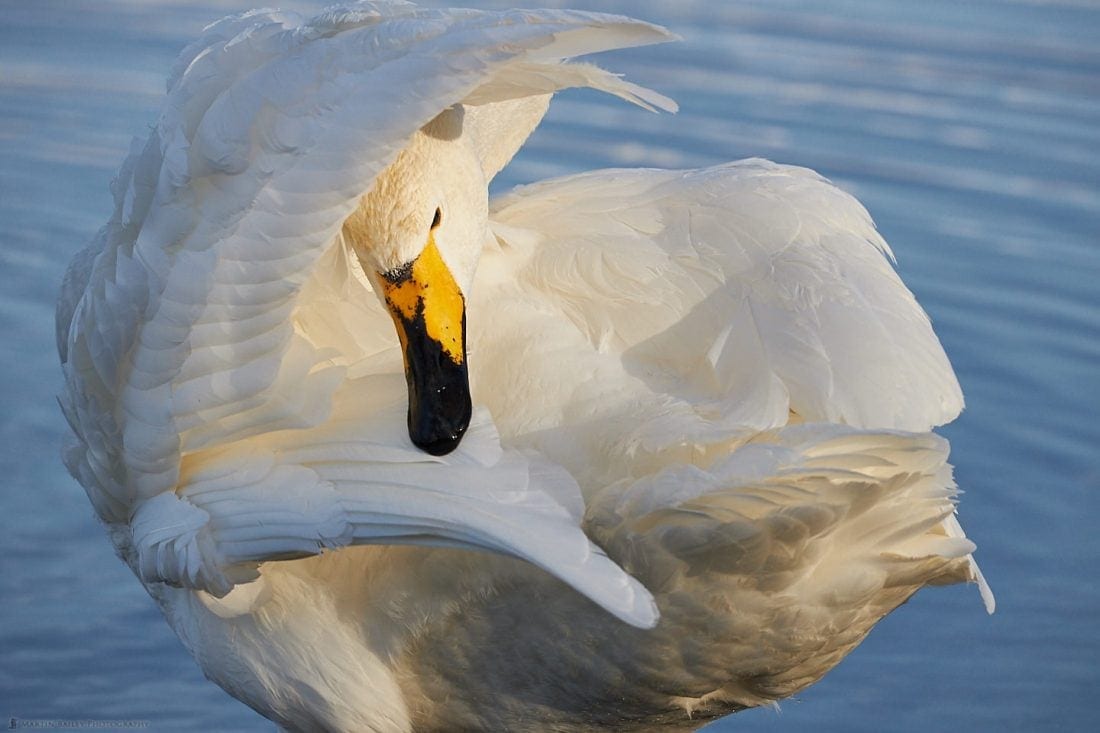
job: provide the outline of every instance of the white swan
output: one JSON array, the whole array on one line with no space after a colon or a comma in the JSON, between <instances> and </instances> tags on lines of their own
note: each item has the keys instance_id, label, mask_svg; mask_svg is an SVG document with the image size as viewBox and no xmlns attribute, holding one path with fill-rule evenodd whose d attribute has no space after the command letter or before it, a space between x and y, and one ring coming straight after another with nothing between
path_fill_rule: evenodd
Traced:
<instances>
[{"instance_id":1,"label":"white swan","mask_svg":"<svg viewBox=\"0 0 1100 733\"><path fill-rule=\"evenodd\" d=\"M158 126L121 167L113 219L69 267L58 308L59 347L67 381L61 403L76 436L64 457L129 563L209 678L264 715L293 730L491 730L694 727L710 716L783 698L815 681L858 644L874 623L924 585L974 580L993 604L956 519L946 442L928 432L961 411L961 391L926 317L886 260L889 251L858 203L809 171L754 160L697 171L600 171L526 187L489 204L486 186L538 124L555 90L583 85L666 110L671 101L566 57L671 39L663 29L621 17L576 12L424 10L407 3L375 2L331 10L307 22L276 12L255 12L217 22L179 57Z\"/></svg>"}]
</instances>

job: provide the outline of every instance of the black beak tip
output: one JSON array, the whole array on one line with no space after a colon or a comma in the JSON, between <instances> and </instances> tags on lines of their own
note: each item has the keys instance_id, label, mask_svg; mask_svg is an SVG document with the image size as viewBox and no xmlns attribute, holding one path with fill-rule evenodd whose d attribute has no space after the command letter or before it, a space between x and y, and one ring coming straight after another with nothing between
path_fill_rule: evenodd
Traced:
<instances>
[{"instance_id":1,"label":"black beak tip","mask_svg":"<svg viewBox=\"0 0 1100 733\"><path fill-rule=\"evenodd\" d=\"M417 435L410 436L413 442L417 447L434 456L442 456L453 452L459 445L465 433L465 425L461 430L449 431L443 434Z\"/></svg>"},{"instance_id":2,"label":"black beak tip","mask_svg":"<svg viewBox=\"0 0 1100 733\"><path fill-rule=\"evenodd\" d=\"M442 456L453 452L459 445L468 429L472 414L472 407L466 390L454 390L449 392L451 399L443 401L425 410L424 405L417 399L415 409L411 404L408 419L409 436L414 445L432 456ZM445 391L432 394L438 396Z\"/></svg>"}]
</instances>

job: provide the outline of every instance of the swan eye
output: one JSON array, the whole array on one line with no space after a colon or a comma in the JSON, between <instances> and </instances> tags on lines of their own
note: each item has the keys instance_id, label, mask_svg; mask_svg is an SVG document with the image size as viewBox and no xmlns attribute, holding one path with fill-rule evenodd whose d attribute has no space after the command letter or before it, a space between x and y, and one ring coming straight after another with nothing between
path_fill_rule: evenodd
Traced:
<instances>
[{"instance_id":1,"label":"swan eye","mask_svg":"<svg viewBox=\"0 0 1100 733\"><path fill-rule=\"evenodd\" d=\"M441 224L442 218L442 209L437 207L435 211L434 217L431 226L431 230L435 230Z\"/></svg>"}]
</instances>

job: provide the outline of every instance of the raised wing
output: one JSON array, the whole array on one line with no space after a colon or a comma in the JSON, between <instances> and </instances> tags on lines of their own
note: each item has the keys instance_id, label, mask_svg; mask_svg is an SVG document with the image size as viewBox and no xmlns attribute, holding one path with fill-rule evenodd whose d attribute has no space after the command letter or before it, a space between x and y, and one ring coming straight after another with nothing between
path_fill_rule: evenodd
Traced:
<instances>
[{"instance_id":1,"label":"raised wing","mask_svg":"<svg viewBox=\"0 0 1100 733\"><path fill-rule=\"evenodd\" d=\"M569 409L581 396L596 433L607 427L590 418L601 413L629 426L634 441L624 449L666 450L679 445L703 445L785 425L793 412L802 420L924 432L953 419L964 406L959 385L926 315L890 265L890 251L857 201L810 171L756 160L693 171L619 170L598 171L524 187L494 203L492 216L501 247L482 260L488 300L519 314L528 301L545 317L537 332L573 339L570 364L529 365L531 370L562 368L570 374L588 375L583 391L561 377L562 393L544 402L547 410ZM521 435L538 429L537 403L525 405L528 424L501 428ZM493 414L516 413L501 404ZM498 391L499 400L519 399ZM482 348L494 349L487 334ZM515 308L500 304L513 297Z\"/></svg>"},{"instance_id":2,"label":"raised wing","mask_svg":"<svg viewBox=\"0 0 1100 733\"><path fill-rule=\"evenodd\" d=\"M197 516L169 496L173 491L187 499L189 477L236 446L282 431L318 428L330 420L335 396L351 382L385 364L386 346L378 338L324 325L332 291L356 285L347 273L317 272L324 254L340 247L338 231L360 196L417 129L454 103L490 104L579 84L592 86L643 104L669 105L666 99L597 70L561 63L567 56L670 39L660 28L620 17L560 11L485 12L424 10L407 3L368 2L331 10L305 23L292 14L257 11L219 21L183 52L173 71L164 110L147 142L135 144L114 185L116 213L69 269L58 308L58 339L67 382L61 403L78 439L66 451L66 461L105 521L122 524L140 515L143 504L159 496L157 507L177 507L182 528ZM458 501L444 520L434 518L408 535L500 549L513 546L474 521L465 533ZM226 557L257 560L300 551L277 530L266 540L257 533L249 550L221 551L215 544L177 545L205 552L209 578ZM142 564L144 578L188 582L187 559L177 556L174 570L155 531L134 538L156 562ZM242 505L254 510L253 529L262 525L267 494L258 490ZM330 544L324 530L315 531L314 549ZM360 542L368 532L341 531L340 537ZM408 515L418 516L420 501L409 500ZM590 551L578 529L571 541ZM345 278L310 287L329 274ZM370 318L373 304L356 306Z\"/></svg>"}]
</instances>

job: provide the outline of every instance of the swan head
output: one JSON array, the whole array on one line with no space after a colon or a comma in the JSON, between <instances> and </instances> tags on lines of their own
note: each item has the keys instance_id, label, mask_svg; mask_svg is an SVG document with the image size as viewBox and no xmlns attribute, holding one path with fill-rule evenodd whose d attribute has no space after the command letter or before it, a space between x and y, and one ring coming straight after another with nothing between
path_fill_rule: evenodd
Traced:
<instances>
[{"instance_id":1,"label":"swan head","mask_svg":"<svg viewBox=\"0 0 1100 733\"><path fill-rule=\"evenodd\" d=\"M471 405L466 356L465 302L488 231L488 187L475 144L463 130L464 108L457 106L445 111L414 135L409 144L378 177L342 230L394 321L403 352L409 396L408 429L412 442L430 454L443 455L456 449L470 422Z\"/></svg>"}]
</instances>

